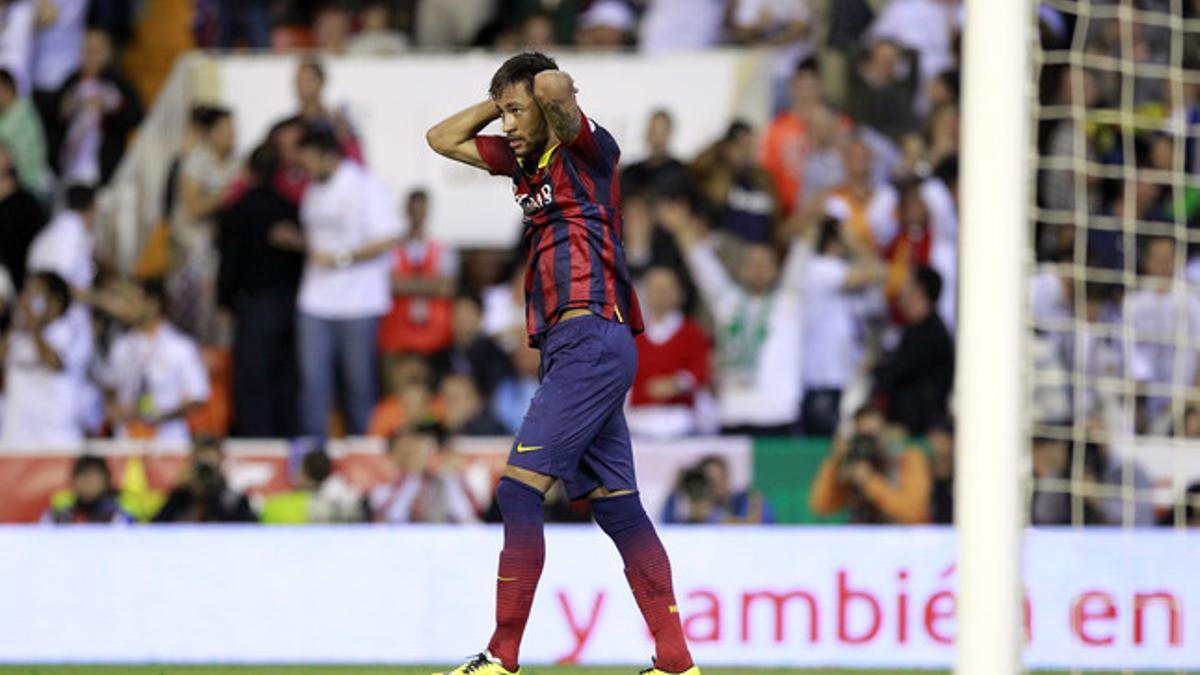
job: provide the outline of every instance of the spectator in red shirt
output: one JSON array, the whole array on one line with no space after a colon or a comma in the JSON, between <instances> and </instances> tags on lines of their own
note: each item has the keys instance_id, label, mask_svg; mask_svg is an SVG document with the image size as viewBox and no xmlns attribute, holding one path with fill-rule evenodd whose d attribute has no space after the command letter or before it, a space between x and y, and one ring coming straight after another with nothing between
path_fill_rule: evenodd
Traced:
<instances>
[{"instance_id":1,"label":"spectator in red shirt","mask_svg":"<svg viewBox=\"0 0 1200 675\"><path fill-rule=\"evenodd\" d=\"M646 309L646 332L637 342L639 367L631 392L631 407L627 414L628 425L634 435L658 437L675 437L694 433L698 426L696 407L697 394L709 385L710 341L701 328L682 313L683 295L677 272L667 267L654 267L645 273L641 293Z\"/></svg>"},{"instance_id":2,"label":"spectator in red shirt","mask_svg":"<svg viewBox=\"0 0 1200 675\"><path fill-rule=\"evenodd\" d=\"M452 338L452 306L459 270L459 260L456 250L427 236L428 194L422 188L409 192L406 204L408 232L393 250L391 276L393 303L391 310L380 322L379 347L384 355L403 353L431 354L449 346Z\"/></svg>"}]
</instances>

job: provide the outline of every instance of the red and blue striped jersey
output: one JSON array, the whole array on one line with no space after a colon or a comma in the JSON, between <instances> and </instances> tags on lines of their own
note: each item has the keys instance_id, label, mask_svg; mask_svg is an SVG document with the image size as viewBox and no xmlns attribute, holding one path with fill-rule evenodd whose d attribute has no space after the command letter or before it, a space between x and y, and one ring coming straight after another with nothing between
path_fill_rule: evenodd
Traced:
<instances>
[{"instance_id":1,"label":"red and blue striped jersey","mask_svg":"<svg viewBox=\"0 0 1200 675\"><path fill-rule=\"evenodd\" d=\"M618 162L620 150L611 134L581 113L581 129L574 142L549 148L535 167L522 166L504 136L477 136L474 143L492 175L507 175L513 180L514 198L524 212L522 242L527 258L525 278L526 320L531 344L535 346L566 309L585 308L606 319L626 323L636 335L643 330L642 316L625 257L619 202Z\"/></svg>"}]
</instances>

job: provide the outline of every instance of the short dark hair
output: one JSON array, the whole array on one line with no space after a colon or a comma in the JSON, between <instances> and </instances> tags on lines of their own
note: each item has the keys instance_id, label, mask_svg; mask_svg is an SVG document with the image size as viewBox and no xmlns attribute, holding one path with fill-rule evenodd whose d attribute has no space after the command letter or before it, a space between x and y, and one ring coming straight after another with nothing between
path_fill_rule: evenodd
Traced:
<instances>
[{"instance_id":1,"label":"short dark hair","mask_svg":"<svg viewBox=\"0 0 1200 675\"><path fill-rule=\"evenodd\" d=\"M212 106L205 104L195 104L190 108L189 115L189 122L193 125L200 126L204 126Z\"/></svg>"},{"instance_id":2,"label":"short dark hair","mask_svg":"<svg viewBox=\"0 0 1200 675\"><path fill-rule=\"evenodd\" d=\"M820 64L818 60L815 56L809 56L798 61L792 76L798 76L804 74L810 74L819 77L820 73Z\"/></svg>"},{"instance_id":3,"label":"short dark hair","mask_svg":"<svg viewBox=\"0 0 1200 675\"><path fill-rule=\"evenodd\" d=\"M70 306L72 293L71 288L64 278L55 272L47 270L42 270L33 274L33 278L41 280L50 295L58 299L64 312Z\"/></svg>"},{"instance_id":4,"label":"short dark hair","mask_svg":"<svg viewBox=\"0 0 1200 675\"><path fill-rule=\"evenodd\" d=\"M410 190L406 197L406 204L410 204L416 200L423 200L428 202L429 198L429 192L424 188L415 188Z\"/></svg>"},{"instance_id":5,"label":"short dark hair","mask_svg":"<svg viewBox=\"0 0 1200 675\"><path fill-rule=\"evenodd\" d=\"M232 113L228 108L217 106L209 106L200 106L192 113L192 122L198 127L205 131L209 131L218 123L224 119L231 117Z\"/></svg>"},{"instance_id":6,"label":"short dark hair","mask_svg":"<svg viewBox=\"0 0 1200 675\"><path fill-rule=\"evenodd\" d=\"M326 129L318 127L309 127L303 134L298 144L300 148L311 148L323 154L330 154L343 155L343 150L335 135L330 131Z\"/></svg>"},{"instance_id":7,"label":"short dark hair","mask_svg":"<svg viewBox=\"0 0 1200 675\"><path fill-rule=\"evenodd\" d=\"M525 52L508 58L494 74L489 87L489 95L494 99L506 88L517 83L524 82L532 95L534 79L538 73L549 70L558 70L557 63L551 58L539 52Z\"/></svg>"},{"instance_id":8,"label":"short dark hair","mask_svg":"<svg viewBox=\"0 0 1200 675\"><path fill-rule=\"evenodd\" d=\"M323 483L333 472L333 468L331 459L327 453L321 448L317 448L306 453L301 460L301 470L304 476L319 484Z\"/></svg>"},{"instance_id":9,"label":"short dark hair","mask_svg":"<svg viewBox=\"0 0 1200 675\"><path fill-rule=\"evenodd\" d=\"M278 149L271 142L264 142L252 151L247 161L247 170L259 181L269 180L278 170L280 161Z\"/></svg>"},{"instance_id":10,"label":"short dark hair","mask_svg":"<svg viewBox=\"0 0 1200 675\"><path fill-rule=\"evenodd\" d=\"M841 241L841 224L838 219L831 217L826 217L821 222L816 244L816 252L820 254L824 252L829 245Z\"/></svg>"},{"instance_id":11,"label":"short dark hair","mask_svg":"<svg viewBox=\"0 0 1200 675\"><path fill-rule=\"evenodd\" d=\"M111 484L111 472L106 460L102 457L90 454L83 454L76 458L73 464L71 474L73 478L81 475L86 472L97 471L104 475L106 484Z\"/></svg>"},{"instance_id":12,"label":"short dark hair","mask_svg":"<svg viewBox=\"0 0 1200 675\"><path fill-rule=\"evenodd\" d=\"M304 124L299 116L293 116L284 119L273 124L270 128L267 134L267 141L271 142L275 142L278 134L283 130L292 127L299 127L303 133Z\"/></svg>"},{"instance_id":13,"label":"short dark hair","mask_svg":"<svg viewBox=\"0 0 1200 675\"><path fill-rule=\"evenodd\" d=\"M165 309L165 287L162 279L154 278L141 279L137 284L142 294L149 300L156 302L160 310ZM201 446L200 442L192 444L197 448Z\"/></svg>"},{"instance_id":14,"label":"short dark hair","mask_svg":"<svg viewBox=\"0 0 1200 675\"><path fill-rule=\"evenodd\" d=\"M752 128L749 123L741 119L736 119L728 126L723 140L726 142L731 142L738 136L744 133L748 133L752 132Z\"/></svg>"},{"instance_id":15,"label":"short dark hair","mask_svg":"<svg viewBox=\"0 0 1200 675\"><path fill-rule=\"evenodd\" d=\"M83 184L72 184L67 189L65 195L65 202L68 209L74 211L85 211L91 209L95 202L95 191L93 187Z\"/></svg>"},{"instance_id":16,"label":"short dark hair","mask_svg":"<svg viewBox=\"0 0 1200 675\"><path fill-rule=\"evenodd\" d=\"M959 98L961 84L959 71L951 69L940 72L936 77L955 99Z\"/></svg>"},{"instance_id":17,"label":"short dark hair","mask_svg":"<svg viewBox=\"0 0 1200 675\"><path fill-rule=\"evenodd\" d=\"M17 89L15 79L12 73L8 69L0 68L0 84L14 91Z\"/></svg>"},{"instance_id":18,"label":"short dark hair","mask_svg":"<svg viewBox=\"0 0 1200 675\"><path fill-rule=\"evenodd\" d=\"M922 265L915 269L913 278L916 284L931 303L937 303L941 295L943 284L941 276L937 271L930 267Z\"/></svg>"},{"instance_id":19,"label":"short dark hair","mask_svg":"<svg viewBox=\"0 0 1200 675\"><path fill-rule=\"evenodd\" d=\"M652 120L657 117L661 117L665 119L668 124L673 127L674 125L674 118L671 112L666 107L660 107L655 109L651 112L650 119Z\"/></svg>"}]
</instances>

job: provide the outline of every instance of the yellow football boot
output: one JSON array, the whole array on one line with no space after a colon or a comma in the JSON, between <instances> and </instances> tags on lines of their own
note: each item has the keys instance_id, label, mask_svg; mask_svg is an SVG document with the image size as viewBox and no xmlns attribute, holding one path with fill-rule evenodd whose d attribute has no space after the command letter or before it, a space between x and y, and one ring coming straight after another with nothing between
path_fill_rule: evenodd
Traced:
<instances>
[{"instance_id":1,"label":"yellow football boot","mask_svg":"<svg viewBox=\"0 0 1200 675\"><path fill-rule=\"evenodd\" d=\"M520 668L515 672L506 670L499 661L494 659L489 652L485 651L477 655L465 664L451 671L444 673L435 673L431 675L520 675Z\"/></svg>"}]
</instances>

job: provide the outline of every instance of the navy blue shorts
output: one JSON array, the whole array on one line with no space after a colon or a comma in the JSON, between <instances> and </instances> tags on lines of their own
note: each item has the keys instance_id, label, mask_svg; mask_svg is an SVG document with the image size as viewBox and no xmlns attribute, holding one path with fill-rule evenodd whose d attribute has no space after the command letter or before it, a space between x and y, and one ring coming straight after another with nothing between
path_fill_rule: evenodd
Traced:
<instances>
[{"instance_id":1,"label":"navy blue shorts","mask_svg":"<svg viewBox=\"0 0 1200 675\"><path fill-rule=\"evenodd\" d=\"M637 368L637 353L633 336L628 326L593 315L585 315L562 321L551 328L541 342L541 381L516 436L508 461L510 465L562 479L568 498L577 499L602 486L612 491L637 489L630 437L623 410L626 395L632 384Z\"/></svg>"}]
</instances>

